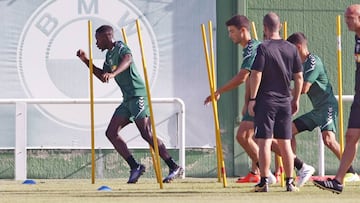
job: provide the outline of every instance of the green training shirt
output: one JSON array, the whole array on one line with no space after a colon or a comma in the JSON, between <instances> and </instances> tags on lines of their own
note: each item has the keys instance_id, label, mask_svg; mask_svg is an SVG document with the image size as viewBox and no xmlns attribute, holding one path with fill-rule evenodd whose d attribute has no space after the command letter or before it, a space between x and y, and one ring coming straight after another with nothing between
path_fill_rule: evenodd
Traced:
<instances>
[{"instance_id":1,"label":"green training shirt","mask_svg":"<svg viewBox=\"0 0 360 203\"><path fill-rule=\"evenodd\" d=\"M312 84L307 94L312 103L314 108L321 108L323 104L332 103L338 103L333 93L332 87L329 81L326 70L324 65L319 57L313 54L309 54L309 55L303 64L304 71L303 73L304 77L304 81Z\"/></svg>"},{"instance_id":2,"label":"green training shirt","mask_svg":"<svg viewBox=\"0 0 360 203\"><path fill-rule=\"evenodd\" d=\"M129 68L119 74L115 76L115 80L122 92L125 101L133 97L137 96L141 96L146 97L146 89L143 81L141 77L138 72L134 62L132 62ZM103 72L113 72L122 61L123 57L127 54L131 54L131 50L129 49L127 45L120 41L116 41L114 46L112 50L109 50L106 54L106 58L103 67Z\"/></svg>"},{"instance_id":3,"label":"green training shirt","mask_svg":"<svg viewBox=\"0 0 360 203\"><path fill-rule=\"evenodd\" d=\"M241 67L241 69L246 69L250 71L255 58L257 52L257 48L261 42L254 39L251 39L248 43L246 47L243 48L243 61Z\"/></svg>"}]
</instances>

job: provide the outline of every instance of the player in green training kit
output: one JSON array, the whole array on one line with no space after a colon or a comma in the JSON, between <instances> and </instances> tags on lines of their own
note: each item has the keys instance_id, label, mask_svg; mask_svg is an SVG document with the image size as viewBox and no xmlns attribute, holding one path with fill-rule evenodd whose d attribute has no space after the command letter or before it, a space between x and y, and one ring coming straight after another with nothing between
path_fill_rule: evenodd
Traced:
<instances>
[{"instance_id":1,"label":"player in green training kit","mask_svg":"<svg viewBox=\"0 0 360 203\"><path fill-rule=\"evenodd\" d=\"M120 155L127 161L131 169L128 183L136 183L141 175L145 172L145 166L137 162L133 157L128 148L126 142L117 133L130 123L134 121L143 139L149 143L154 148L151 127L151 121L149 117L149 109L145 85L137 70L132 58L132 54L127 45L120 41L113 41L113 27L106 25L98 27L95 34L97 47L102 51L107 50L105 62L102 69L95 66L93 68L94 75L101 81L105 83L114 78L123 94L123 102L116 109L113 115L106 131L106 136ZM177 165L169 154L164 144L158 139L159 152L160 156L166 163L169 167L169 175L163 180L164 184L182 175L183 169ZM89 60L83 50L77 50L77 56L89 67Z\"/></svg>"},{"instance_id":2,"label":"player in green training kit","mask_svg":"<svg viewBox=\"0 0 360 203\"><path fill-rule=\"evenodd\" d=\"M253 118L248 114L247 107L249 97L248 94L249 86L247 81L250 74L252 64L255 58L256 54L256 50L260 42L254 39L251 39L250 30L250 22L246 16L242 15L235 15L225 22L227 27L229 36L234 44L240 44L243 48L243 60L240 71L229 81L223 86L216 90L215 94L215 98L218 100L221 94L231 90L245 83L246 95L245 93L244 107L242 113L243 117L239 125L236 138L238 142L243 148L252 160L252 164L251 171L244 177L239 177L238 183L254 182L255 183L259 182L260 178L257 163L258 165L258 146L255 142L253 138L254 130ZM271 174L270 181L272 183L276 183L276 177ZM206 104L211 102L211 96L208 96L204 102Z\"/></svg>"},{"instance_id":3,"label":"player in green training kit","mask_svg":"<svg viewBox=\"0 0 360 203\"><path fill-rule=\"evenodd\" d=\"M317 56L309 52L307 46L307 40L305 34L298 32L291 35L287 40L295 45L299 52L303 65L304 70L303 74L304 81L301 93L303 94L307 94L313 106L313 110L297 118L293 121L292 130L293 134L292 145L294 152L296 152L296 142L295 135L306 130L311 131L318 126L321 131L324 143L340 160L340 147L335 135L338 110L338 104L333 92L332 87L329 81L326 70L320 58ZM358 181L359 177L355 172L352 166L350 166L345 177L345 181ZM314 173L314 169L311 167L307 167L308 173ZM299 187L303 185L303 182L298 182Z\"/></svg>"}]
</instances>

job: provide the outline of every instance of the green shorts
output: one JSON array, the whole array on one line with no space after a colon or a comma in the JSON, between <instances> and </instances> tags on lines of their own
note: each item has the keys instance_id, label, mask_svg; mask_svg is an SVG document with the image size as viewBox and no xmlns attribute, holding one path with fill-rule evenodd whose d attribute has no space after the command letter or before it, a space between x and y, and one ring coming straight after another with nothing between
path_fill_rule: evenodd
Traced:
<instances>
[{"instance_id":1,"label":"green shorts","mask_svg":"<svg viewBox=\"0 0 360 203\"><path fill-rule=\"evenodd\" d=\"M315 109L295 119L294 122L299 131L300 132L306 130L312 131L314 128L319 127L321 131L331 131L336 132L336 125L337 121L338 109L336 105L329 105L319 109ZM305 126L299 127L301 126L296 125L298 121L302 122Z\"/></svg>"},{"instance_id":2,"label":"green shorts","mask_svg":"<svg viewBox=\"0 0 360 203\"><path fill-rule=\"evenodd\" d=\"M147 97L134 97L125 101L119 106L115 109L114 115L117 115L122 117L127 118L132 122L137 119L139 119L147 117L150 115Z\"/></svg>"},{"instance_id":3,"label":"green shorts","mask_svg":"<svg viewBox=\"0 0 360 203\"><path fill-rule=\"evenodd\" d=\"M250 116L248 111L246 111L245 116L244 114L241 121L249 121L253 122L254 121L254 117Z\"/></svg>"}]
</instances>

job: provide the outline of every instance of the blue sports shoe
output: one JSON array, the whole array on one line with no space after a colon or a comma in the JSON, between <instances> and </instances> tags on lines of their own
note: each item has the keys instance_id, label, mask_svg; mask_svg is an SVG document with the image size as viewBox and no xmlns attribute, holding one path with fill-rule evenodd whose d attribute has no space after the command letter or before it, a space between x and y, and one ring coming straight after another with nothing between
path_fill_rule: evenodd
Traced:
<instances>
[{"instance_id":1,"label":"blue sports shoe","mask_svg":"<svg viewBox=\"0 0 360 203\"><path fill-rule=\"evenodd\" d=\"M169 174L163 181L163 183L169 183L174 179L180 177L184 172L183 168L179 166L175 169L170 169Z\"/></svg>"},{"instance_id":2,"label":"blue sports shoe","mask_svg":"<svg viewBox=\"0 0 360 203\"><path fill-rule=\"evenodd\" d=\"M141 175L145 172L145 166L141 164L139 164L139 166L137 168L133 169L130 171L130 175L129 179L127 183L131 184L132 183L136 183Z\"/></svg>"}]
</instances>

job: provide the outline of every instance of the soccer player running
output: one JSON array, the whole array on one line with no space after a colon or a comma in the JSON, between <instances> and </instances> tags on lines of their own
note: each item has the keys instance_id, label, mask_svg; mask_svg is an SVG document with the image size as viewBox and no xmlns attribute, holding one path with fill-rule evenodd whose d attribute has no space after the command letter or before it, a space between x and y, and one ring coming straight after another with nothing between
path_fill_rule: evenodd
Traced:
<instances>
[{"instance_id":1,"label":"soccer player running","mask_svg":"<svg viewBox=\"0 0 360 203\"><path fill-rule=\"evenodd\" d=\"M136 161L130 152L125 141L118 135L119 131L134 121L143 139L154 147L151 129L151 121L149 117L149 111L146 88L142 79L137 71L132 55L131 51L127 45L120 41L113 41L114 34L113 28L107 25L103 25L96 29L95 35L97 47L102 51L107 50L105 61L102 70L94 65L94 74L98 79L104 83L108 83L110 79L114 79L119 87L123 94L123 101L116 109L113 115L106 131L106 136L113 145L116 150L126 161L130 167L130 176L127 183L136 183L141 175L145 172L145 166ZM162 181L166 183L176 178L183 174L183 169L177 165L168 152L162 141L158 138L158 144L160 157L165 161L169 168L169 175ZM84 51L80 49L77 51L77 55L89 68L89 60Z\"/></svg>"},{"instance_id":2,"label":"soccer player running","mask_svg":"<svg viewBox=\"0 0 360 203\"><path fill-rule=\"evenodd\" d=\"M247 107L249 96L249 91L248 78L250 74L252 64L256 55L256 50L260 42L256 40L251 38L250 29L250 22L246 16L242 15L236 15L232 17L225 23L227 27L229 36L233 42L233 43L241 45L243 48L243 60L240 71L230 80L224 85L215 91L215 97L217 101L219 99L221 94L231 90L245 83L245 88L246 90L244 102L244 107L242 111L243 117L239 125L236 137L238 142L243 148L252 160L252 164L251 171L244 177L239 178L238 183L252 182L256 183L260 181L258 166L258 146L255 142L253 138L254 130L253 117L248 114ZM276 183L276 177L271 173L270 183ZM209 96L205 99L204 104L208 104L211 100L211 96Z\"/></svg>"},{"instance_id":3,"label":"soccer player running","mask_svg":"<svg viewBox=\"0 0 360 203\"><path fill-rule=\"evenodd\" d=\"M293 121L292 128L293 137L292 142L293 151L296 152L296 142L295 135L306 130L311 131L318 126L321 131L324 144L335 154L338 159L341 159L340 150L340 146L336 139L335 132L336 134L336 123L338 111L338 103L333 92L332 86L329 81L325 67L320 58L316 55L309 52L307 44L308 42L306 37L302 32L298 32L291 35L287 40L295 45L297 48L302 61L304 70L303 75L304 81L301 93L303 94L307 94L313 106L313 110L297 118ZM345 177L348 182L359 180L359 177L355 172L352 166L350 166ZM309 171L309 173L314 173L314 168L310 166L303 169ZM303 183L297 183L300 185Z\"/></svg>"},{"instance_id":4,"label":"soccer player running","mask_svg":"<svg viewBox=\"0 0 360 203\"><path fill-rule=\"evenodd\" d=\"M292 131L291 133L292 114L298 112L300 94L302 86L303 80L302 66L298 52L294 45L280 38L280 33L281 25L279 17L276 13L270 12L264 16L263 20L265 41L260 44L257 50L257 54L253 63L250 78L250 96L248 109L250 114L254 116L255 134L259 148L259 158L261 181L254 187L253 192L268 192L268 181L271 158L271 144L274 137L278 142L283 162L286 179L286 191L292 192L298 190L294 183L293 176L292 178L294 163L294 155L291 146ZM293 95L291 95L291 80L294 79L294 88Z\"/></svg>"},{"instance_id":5,"label":"soccer player running","mask_svg":"<svg viewBox=\"0 0 360 203\"><path fill-rule=\"evenodd\" d=\"M355 78L355 93L353 102L351 107L346 135L346 140L343 154L342 155L337 173L334 179L330 179L323 181L314 180L313 183L318 187L322 189L330 191L334 193L340 194L343 190L344 178L355 157L357 151L358 143L360 136L360 117L359 119L360 111L360 4L353 4L348 7L345 12L345 19L347 26L349 30L355 32L355 52L354 50L356 67Z\"/></svg>"}]
</instances>

